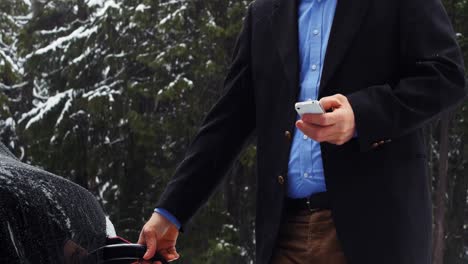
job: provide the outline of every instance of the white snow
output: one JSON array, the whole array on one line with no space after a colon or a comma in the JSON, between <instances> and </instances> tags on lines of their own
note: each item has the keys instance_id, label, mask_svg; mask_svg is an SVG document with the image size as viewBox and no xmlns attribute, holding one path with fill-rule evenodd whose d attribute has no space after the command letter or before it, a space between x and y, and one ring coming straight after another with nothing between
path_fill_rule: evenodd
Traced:
<instances>
[{"instance_id":1,"label":"white snow","mask_svg":"<svg viewBox=\"0 0 468 264\"><path fill-rule=\"evenodd\" d=\"M185 77L184 76L183 78L181 73L180 75L176 76L175 80L168 84L168 86L164 89L170 89L174 87L178 82L182 81L186 83L189 87L190 88L194 87L193 86L193 81L190 80Z\"/></svg>"},{"instance_id":2,"label":"white snow","mask_svg":"<svg viewBox=\"0 0 468 264\"><path fill-rule=\"evenodd\" d=\"M63 108L59 117L56 122L56 127L59 126L65 115L67 111L68 112L72 105L73 97L70 97L66 102Z\"/></svg>"},{"instance_id":3,"label":"white snow","mask_svg":"<svg viewBox=\"0 0 468 264\"><path fill-rule=\"evenodd\" d=\"M33 17L33 13L30 13L24 16L14 16L13 18L17 23L17 25L24 25L28 23L32 18Z\"/></svg>"},{"instance_id":4,"label":"white snow","mask_svg":"<svg viewBox=\"0 0 468 264\"><path fill-rule=\"evenodd\" d=\"M183 79L184 83L185 81L189 87L192 88L194 84L193 85L193 81L188 79L184 77Z\"/></svg>"},{"instance_id":5,"label":"white snow","mask_svg":"<svg viewBox=\"0 0 468 264\"><path fill-rule=\"evenodd\" d=\"M106 56L104 60L107 60L109 58L121 58L125 56L126 55L123 51L118 54L110 54Z\"/></svg>"},{"instance_id":6,"label":"white snow","mask_svg":"<svg viewBox=\"0 0 468 264\"><path fill-rule=\"evenodd\" d=\"M103 7L99 10L97 11L95 15L96 17L100 17L104 15L107 11L109 8L120 9L121 2L117 4L115 1L111 0L109 0L105 2Z\"/></svg>"},{"instance_id":7,"label":"white snow","mask_svg":"<svg viewBox=\"0 0 468 264\"><path fill-rule=\"evenodd\" d=\"M113 96L114 95L120 95L122 92L122 90L113 90L112 87L122 83L122 82L123 81L119 80L107 85L102 85L102 86L84 94L82 98L87 98L89 102L90 101L97 97L108 96L110 101L114 101Z\"/></svg>"},{"instance_id":8,"label":"white snow","mask_svg":"<svg viewBox=\"0 0 468 264\"><path fill-rule=\"evenodd\" d=\"M9 117L10 118L7 118L5 122L5 126L10 128L10 130L14 131L16 127L16 124L13 118Z\"/></svg>"},{"instance_id":9,"label":"white snow","mask_svg":"<svg viewBox=\"0 0 468 264\"><path fill-rule=\"evenodd\" d=\"M158 61L162 59L166 54L166 52L164 51L162 52L156 56L155 60Z\"/></svg>"},{"instance_id":10,"label":"white snow","mask_svg":"<svg viewBox=\"0 0 468 264\"><path fill-rule=\"evenodd\" d=\"M54 204L56 208L62 215L65 219L65 226L69 229L67 230L71 230L71 221L70 219L65 212L62 206L58 203L53 194L56 191L48 189L49 188L51 188L45 184L41 182L38 183L37 186L44 194L50 202Z\"/></svg>"},{"instance_id":11,"label":"white snow","mask_svg":"<svg viewBox=\"0 0 468 264\"><path fill-rule=\"evenodd\" d=\"M70 98L72 94L73 91L74 90L70 89L64 92L60 93L59 93L54 96L48 98L45 102L41 103L35 108L31 110L27 113L23 114L21 118L18 122L19 123L23 122L27 118L31 117L25 127L27 129L33 124L39 121L49 112L56 107L66 98Z\"/></svg>"},{"instance_id":12,"label":"white snow","mask_svg":"<svg viewBox=\"0 0 468 264\"><path fill-rule=\"evenodd\" d=\"M106 216L106 231L107 237L113 237L117 236L114 225L113 224L110 220L109 217Z\"/></svg>"},{"instance_id":13,"label":"white snow","mask_svg":"<svg viewBox=\"0 0 468 264\"><path fill-rule=\"evenodd\" d=\"M19 160L23 160L25 156L25 150L23 146L20 146L20 153L21 153L19 157Z\"/></svg>"},{"instance_id":14,"label":"white snow","mask_svg":"<svg viewBox=\"0 0 468 264\"><path fill-rule=\"evenodd\" d=\"M16 239L13 233L9 222L7 220L7 227L9 232L10 238L11 241L15 249L16 253L18 257L21 257L20 252L18 249L17 245L16 244Z\"/></svg>"},{"instance_id":15,"label":"white snow","mask_svg":"<svg viewBox=\"0 0 468 264\"><path fill-rule=\"evenodd\" d=\"M47 100L49 97L49 92L47 88L48 87L44 80L39 80L35 79L33 83L33 97L40 100Z\"/></svg>"},{"instance_id":16,"label":"white snow","mask_svg":"<svg viewBox=\"0 0 468 264\"><path fill-rule=\"evenodd\" d=\"M40 55L56 49L60 47L64 47L67 43L73 40L84 38L88 37L94 33L96 33L98 28L99 27L95 26L94 27L87 29L84 27L80 27L75 30L69 35L62 37L58 38L48 45L44 47L39 49L32 53L25 56L27 57L24 58L28 59L35 55Z\"/></svg>"},{"instance_id":17,"label":"white snow","mask_svg":"<svg viewBox=\"0 0 468 264\"><path fill-rule=\"evenodd\" d=\"M110 70L110 67L108 66L102 71L102 75L105 79L107 77Z\"/></svg>"},{"instance_id":18,"label":"white snow","mask_svg":"<svg viewBox=\"0 0 468 264\"><path fill-rule=\"evenodd\" d=\"M3 84L4 83L0 83L0 90L12 90L19 89L25 86L26 84L27 86L27 82L23 82L23 83L16 84L11 86Z\"/></svg>"},{"instance_id":19,"label":"white snow","mask_svg":"<svg viewBox=\"0 0 468 264\"><path fill-rule=\"evenodd\" d=\"M172 13L168 15L164 18L160 20L159 25L163 25L169 21L169 20L174 18L174 17L178 15L182 12L188 8L186 7L188 6L184 5L182 6Z\"/></svg>"},{"instance_id":20,"label":"white snow","mask_svg":"<svg viewBox=\"0 0 468 264\"><path fill-rule=\"evenodd\" d=\"M163 2L159 4L162 6L164 6L176 4L184 2L186 2L186 0L171 0L167 2Z\"/></svg>"},{"instance_id":21,"label":"white snow","mask_svg":"<svg viewBox=\"0 0 468 264\"><path fill-rule=\"evenodd\" d=\"M105 0L89 0L87 3L87 4L89 7L98 6L102 6Z\"/></svg>"},{"instance_id":22,"label":"white snow","mask_svg":"<svg viewBox=\"0 0 468 264\"><path fill-rule=\"evenodd\" d=\"M91 49L88 47L84 53L83 53L79 56L74 59L73 59L71 64L76 64L83 60L86 57L91 54Z\"/></svg>"},{"instance_id":23,"label":"white snow","mask_svg":"<svg viewBox=\"0 0 468 264\"><path fill-rule=\"evenodd\" d=\"M0 50L0 56L4 58L12 68L14 72L20 72L20 67L15 63L13 59L9 56L1 49Z\"/></svg>"},{"instance_id":24,"label":"white snow","mask_svg":"<svg viewBox=\"0 0 468 264\"><path fill-rule=\"evenodd\" d=\"M20 25L15 17L12 16L8 14L2 12L1 14L0 12L0 15L4 17L12 23L17 27L20 27Z\"/></svg>"},{"instance_id":25,"label":"white snow","mask_svg":"<svg viewBox=\"0 0 468 264\"><path fill-rule=\"evenodd\" d=\"M50 30L40 30L35 32L39 34L42 35L48 35L55 34L63 32L65 32L71 29L70 25L65 27L56 28L58 27L56 27Z\"/></svg>"},{"instance_id":26,"label":"white snow","mask_svg":"<svg viewBox=\"0 0 468 264\"><path fill-rule=\"evenodd\" d=\"M10 177L14 177L10 170L6 168L4 167L6 166L0 166L0 175L2 175ZM2 176L3 180L5 177ZM2 165L1 162L0 165Z\"/></svg>"},{"instance_id":27,"label":"white snow","mask_svg":"<svg viewBox=\"0 0 468 264\"><path fill-rule=\"evenodd\" d=\"M151 8L152 7L143 4L139 4L135 9L136 12L144 12L146 10Z\"/></svg>"}]
</instances>

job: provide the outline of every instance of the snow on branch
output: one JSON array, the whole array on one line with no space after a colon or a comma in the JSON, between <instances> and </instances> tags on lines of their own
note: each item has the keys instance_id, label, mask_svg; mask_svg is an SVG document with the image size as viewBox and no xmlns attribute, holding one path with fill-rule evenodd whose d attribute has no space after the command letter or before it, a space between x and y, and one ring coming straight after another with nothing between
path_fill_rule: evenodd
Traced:
<instances>
[{"instance_id":1,"label":"snow on branch","mask_svg":"<svg viewBox=\"0 0 468 264\"><path fill-rule=\"evenodd\" d=\"M25 86L26 84L27 86L27 82L23 82L18 84L12 85L7 85L0 82L0 90L7 91L19 89Z\"/></svg>"},{"instance_id":2,"label":"snow on branch","mask_svg":"<svg viewBox=\"0 0 468 264\"><path fill-rule=\"evenodd\" d=\"M68 90L57 94L48 98L43 102L39 103L35 108L24 114L23 114L18 123L21 123L28 119L29 119L25 127L27 129L33 124L38 122L44 118L50 112L58 107L65 101L65 103L56 122L55 126L58 127L65 117L66 113L71 109L73 101L76 95L73 88ZM94 98L106 96L108 97L110 102L114 102L114 95L120 95L122 92L122 90L115 90L112 88L122 83L123 81L119 80L107 85L103 85L90 91L81 95L82 98L86 98L90 101L94 99Z\"/></svg>"},{"instance_id":3,"label":"snow on branch","mask_svg":"<svg viewBox=\"0 0 468 264\"><path fill-rule=\"evenodd\" d=\"M44 47L39 49L32 53L25 56L27 57L24 58L28 59L35 55L40 55L56 49L59 47L62 47L66 45L71 41L79 39L86 38L97 32L98 28L97 26L93 26L92 28L87 29L86 30L84 26L78 28L70 34L70 35L58 38L48 45Z\"/></svg>"},{"instance_id":4,"label":"snow on branch","mask_svg":"<svg viewBox=\"0 0 468 264\"><path fill-rule=\"evenodd\" d=\"M42 30L36 31L37 34L42 35L52 35L60 33L69 31L71 28L71 26L69 25L68 26L62 27L56 27L50 30ZM74 22L70 23L70 24L74 24L72 23Z\"/></svg>"},{"instance_id":5,"label":"snow on branch","mask_svg":"<svg viewBox=\"0 0 468 264\"><path fill-rule=\"evenodd\" d=\"M0 15L7 19L8 20L10 20L8 21L16 26L16 27L20 27L21 26L14 17L6 13L2 12L0 12Z\"/></svg>"},{"instance_id":6,"label":"snow on branch","mask_svg":"<svg viewBox=\"0 0 468 264\"><path fill-rule=\"evenodd\" d=\"M12 68L14 72L21 73L21 67L17 65L11 57L7 55L4 51L0 49L0 57L3 57L6 61Z\"/></svg>"},{"instance_id":7,"label":"snow on branch","mask_svg":"<svg viewBox=\"0 0 468 264\"><path fill-rule=\"evenodd\" d=\"M143 4L139 4L135 9L136 12L145 12L145 10L150 9L151 9L151 6L148 6Z\"/></svg>"},{"instance_id":8,"label":"snow on branch","mask_svg":"<svg viewBox=\"0 0 468 264\"><path fill-rule=\"evenodd\" d=\"M103 7L101 9L96 11L95 17L100 17L104 15L107 11L109 8L120 9L120 3L117 4L116 2L112 0L109 0L105 2Z\"/></svg>"},{"instance_id":9,"label":"snow on branch","mask_svg":"<svg viewBox=\"0 0 468 264\"><path fill-rule=\"evenodd\" d=\"M102 86L84 94L82 98L86 98L90 101L97 97L109 96L109 101L112 102L114 101L113 95L118 95L122 94L122 90L114 90L111 88L122 83L124 82L120 80L118 80L108 85L102 85Z\"/></svg>"},{"instance_id":10,"label":"snow on branch","mask_svg":"<svg viewBox=\"0 0 468 264\"><path fill-rule=\"evenodd\" d=\"M160 26L165 24L166 23L170 20L174 18L179 15L183 15L181 14L185 9L186 11L187 7L186 5L182 5L182 6L172 13L171 13L164 18L160 20L159 24Z\"/></svg>"},{"instance_id":11,"label":"snow on branch","mask_svg":"<svg viewBox=\"0 0 468 264\"><path fill-rule=\"evenodd\" d=\"M173 89L177 84L181 83L185 83L188 87L189 88L193 88L193 81L190 80L185 77L183 77L183 74L180 74L176 76L176 78L165 87L162 89L158 91L158 95L160 95L164 93L166 91Z\"/></svg>"},{"instance_id":12,"label":"snow on branch","mask_svg":"<svg viewBox=\"0 0 468 264\"><path fill-rule=\"evenodd\" d=\"M90 55L92 50L88 47L84 53L83 53L79 56L73 59L71 62L68 66L75 64L77 64L83 60L85 58Z\"/></svg>"},{"instance_id":13,"label":"snow on branch","mask_svg":"<svg viewBox=\"0 0 468 264\"><path fill-rule=\"evenodd\" d=\"M64 106L59 117L56 122L56 127L59 126L65 115L68 112L72 105L73 98L71 97L69 97Z\"/></svg>"},{"instance_id":14,"label":"snow on branch","mask_svg":"<svg viewBox=\"0 0 468 264\"><path fill-rule=\"evenodd\" d=\"M102 6L105 0L88 0L87 3L87 4L89 7L98 6Z\"/></svg>"},{"instance_id":15,"label":"snow on branch","mask_svg":"<svg viewBox=\"0 0 468 264\"><path fill-rule=\"evenodd\" d=\"M185 0L171 0L166 2L160 3L160 6L165 6L177 4L184 3L188 2Z\"/></svg>"},{"instance_id":16,"label":"snow on branch","mask_svg":"<svg viewBox=\"0 0 468 264\"><path fill-rule=\"evenodd\" d=\"M28 122L25 127L27 129L33 124L41 120L51 111L57 107L61 103L65 100L70 100L73 96L73 88L66 91L59 93L53 96L48 98L45 102L41 103L35 108L31 110L27 113L24 113L18 122L18 123L22 123L26 119L30 118ZM64 112L62 109L62 115Z\"/></svg>"}]
</instances>

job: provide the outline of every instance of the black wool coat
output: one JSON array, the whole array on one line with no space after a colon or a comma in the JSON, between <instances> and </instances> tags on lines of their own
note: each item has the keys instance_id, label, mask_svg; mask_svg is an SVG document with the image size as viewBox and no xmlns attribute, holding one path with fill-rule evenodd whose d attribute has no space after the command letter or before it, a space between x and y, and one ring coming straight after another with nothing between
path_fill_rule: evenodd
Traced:
<instances>
[{"instance_id":1,"label":"black wool coat","mask_svg":"<svg viewBox=\"0 0 468 264\"><path fill-rule=\"evenodd\" d=\"M325 60L319 94L319 98L339 93L347 97L354 111L358 137L340 146L322 143L321 147L326 185L332 201L332 215L335 222L338 236L349 264L430 264L432 212L425 145L422 128L424 124L465 97L466 91L462 56L451 25L440 0L338 0ZM254 132L257 137L257 164L258 168L256 226L257 264L267 264L271 257L281 219L286 191L289 155L296 117L294 107L299 91L299 71L297 9L298 0L257 0L250 5L235 51L232 64L225 83L225 92L208 114L187 153L157 205L174 214L182 223L186 223L209 197L238 154L247 138Z\"/></svg>"}]
</instances>

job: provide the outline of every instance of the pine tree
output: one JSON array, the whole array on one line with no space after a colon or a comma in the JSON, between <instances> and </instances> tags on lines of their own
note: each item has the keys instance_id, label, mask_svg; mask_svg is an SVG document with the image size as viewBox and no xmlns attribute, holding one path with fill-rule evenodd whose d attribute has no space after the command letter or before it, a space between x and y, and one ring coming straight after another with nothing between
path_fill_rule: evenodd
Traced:
<instances>
[{"instance_id":1,"label":"pine tree","mask_svg":"<svg viewBox=\"0 0 468 264\"><path fill-rule=\"evenodd\" d=\"M91 0L49 0L24 3L23 23L14 29L15 57L21 71L4 85L21 88L14 93L2 93L0 100L8 100L8 108L3 109L0 127L3 142L11 142L10 147L27 162L64 176L91 190L102 203L122 235L135 240L143 223L150 215L157 199L183 156L203 117L220 94L236 36L239 31L248 2L221 1ZM223 190L200 213L191 226L194 231L180 242L189 263L206 263L210 259L222 259L229 263L244 263L253 259L253 162L255 149L250 149L237 164ZM247 202L239 205L228 201L242 199ZM1 75L12 75L2 68ZM246 219L245 208L250 209ZM8 8L6 14L12 14Z\"/></svg>"}]
</instances>

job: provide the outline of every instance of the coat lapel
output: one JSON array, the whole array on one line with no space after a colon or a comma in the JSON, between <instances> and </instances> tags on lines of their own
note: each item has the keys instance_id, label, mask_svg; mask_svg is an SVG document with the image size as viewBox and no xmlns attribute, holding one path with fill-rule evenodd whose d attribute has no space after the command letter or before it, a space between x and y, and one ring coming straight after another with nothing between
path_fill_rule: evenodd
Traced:
<instances>
[{"instance_id":1,"label":"coat lapel","mask_svg":"<svg viewBox=\"0 0 468 264\"><path fill-rule=\"evenodd\" d=\"M299 56L298 33L298 26L297 2L301 0L274 0L274 8L271 20L272 28L274 39L277 49L282 61L283 67L291 89L295 89L296 99L299 89Z\"/></svg>"},{"instance_id":2,"label":"coat lapel","mask_svg":"<svg viewBox=\"0 0 468 264\"><path fill-rule=\"evenodd\" d=\"M324 90L344 57L366 14L371 0L338 0L327 49L322 76L320 88L320 93ZM298 14L297 7L300 0L274 0L274 8L272 18L272 30L277 48L283 64L284 71L292 89L295 89L296 98L299 91L299 59Z\"/></svg>"},{"instance_id":3,"label":"coat lapel","mask_svg":"<svg viewBox=\"0 0 468 264\"><path fill-rule=\"evenodd\" d=\"M320 92L324 92L323 91L339 66L359 29L361 24L364 19L370 3L370 0L338 0L333 23L330 35L325 58L324 65L320 87Z\"/></svg>"}]
</instances>

